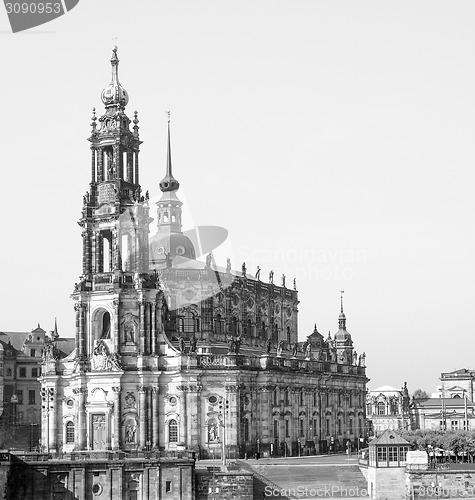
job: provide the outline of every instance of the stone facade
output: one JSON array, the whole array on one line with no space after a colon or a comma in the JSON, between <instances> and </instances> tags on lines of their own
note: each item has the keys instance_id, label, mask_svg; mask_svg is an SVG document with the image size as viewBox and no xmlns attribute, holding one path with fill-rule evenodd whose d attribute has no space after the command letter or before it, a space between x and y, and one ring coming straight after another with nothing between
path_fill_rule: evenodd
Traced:
<instances>
[{"instance_id":1,"label":"stone facade","mask_svg":"<svg viewBox=\"0 0 475 500\"><path fill-rule=\"evenodd\" d=\"M341 303L338 332L326 339L315 328L303 343L298 341L298 295L295 284L289 289L283 275L278 286L271 272L267 283L259 275L249 276L244 263L239 272L216 266L211 252L203 263L196 259L197 240L206 248L208 233L184 234L181 228L181 203L176 194L180 185L172 173L169 124L166 175L159 185L163 195L157 204L156 233L150 240L149 192L143 193L139 183L139 130L137 113L131 121L124 112L129 97L118 81L118 60L115 48L111 59L113 79L101 96L106 110L99 119L93 114L91 140L91 187L84 197L81 220L83 243L83 271L72 295L76 314L75 350L65 359L57 359L46 352L42 378L42 450L52 453L95 452L118 450L133 453L153 449L169 455L188 448L203 456L244 456L251 453L295 455L325 450L329 442L342 445L364 434L366 381L365 356L356 354Z\"/></svg>"},{"instance_id":2,"label":"stone facade","mask_svg":"<svg viewBox=\"0 0 475 500\"><path fill-rule=\"evenodd\" d=\"M151 499L190 500L195 499L194 482L194 461L186 459L169 460L161 458L147 457L125 460L117 454L94 455L95 457L76 455L75 460L58 458L52 460L45 456L29 454L19 455L1 454L0 483L4 488L5 498L27 500L73 498L79 500L106 499L122 499L147 500Z\"/></svg>"},{"instance_id":3,"label":"stone facade","mask_svg":"<svg viewBox=\"0 0 475 500\"><path fill-rule=\"evenodd\" d=\"M370 434L377 436L381 434L386 430L409 430L413 428L415 423L413 414L410 404L410 399L406 384L400 391L390 386L383 386L374 390L368 391L366 398L367 407L366 412Z\"/></svg>"},{"instance_id":4,"label":"stone facade","mask_svg":"<svg viewBox=\"0 0 475 500\"><path fill-rule=\"evenodd\" d=\"M41 374L42 356L45 349L54 349L54 354L58 359L70 353L73 348L72 339L60 338L55 324L54 330L48 333L39 326L29 332L0 332L0 448L19 449L27 450L37 448L39 444L41 415L41 399L40 395L41 385L39 379Z\"/></svg>"}]
</instances>

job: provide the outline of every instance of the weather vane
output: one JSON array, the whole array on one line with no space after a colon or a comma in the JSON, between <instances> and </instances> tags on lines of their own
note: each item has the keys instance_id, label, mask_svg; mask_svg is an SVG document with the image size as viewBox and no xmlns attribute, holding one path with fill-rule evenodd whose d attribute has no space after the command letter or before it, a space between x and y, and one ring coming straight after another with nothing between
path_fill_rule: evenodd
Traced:
<instances>
[{"instance_id":1,"label":"weather vane","mask_svg":"<svg viewBox=\"0 0 475 500\"><path fill-rule=\"evenodd\" d=\"M118 37L114 36L116 37L113 37L114 48L117 48L117 41Z\"/></svg>"},{"instance_id":2,"label":"weather vane","mask_svg":"<svg viewBox=\"0 0 475 500\"><path fill-rule=\"evenodd\" d=\"M172 111L169 110L165 111L168 117L168 123L170 123L171 113L171 112Z\"/></svg>"}]
</instances>

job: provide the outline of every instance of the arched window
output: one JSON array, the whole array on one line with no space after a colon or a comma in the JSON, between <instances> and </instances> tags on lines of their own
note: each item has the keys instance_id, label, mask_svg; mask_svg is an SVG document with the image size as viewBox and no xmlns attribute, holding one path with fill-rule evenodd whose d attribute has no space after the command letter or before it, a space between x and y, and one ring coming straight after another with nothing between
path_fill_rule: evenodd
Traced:
<instances>
[{"instance_id":1,"label":"arched window","mask_svg":"<svg viewBox=\"0 0 475 500\"><path fill-rule=\"evenodd\" d=\"M74 424L72 421L68 421L66 425L66 434L65 439L66 437L66 443L74 443L75 441L75 431Z\"/></svg>"},{"instance_id":2,"label":"arched window","mask_svg":"<svg viewBox=\"0 0 475 500\"><path fill-rule=\"evenodd\" d=\"M299 397L300 401L299 402L300 406L303 406L304 404L304 391L302 391L304 390L300 391L300 399Z\"/></svg>"},{"instance_id":3,"label":"arched window","mask_svg":"<svg viewBox=\"0 0 475 500\"><path fill-rule=\"evenodd\" d=\"M245 417L243 424L243 429L244 441L248 442L250 440L249 437L249 420L246 418Z\"/></svg>"},{"instance_id":4,"label":"arched window","mask_svg":"<svg viewBox=\"0 0 475 500\"><path fill-rule=\"evenodd\" d=\"M265 322L262 322L261 327L261 336L264 340L266 337L266 327Z\"/></svg>"},{"instance_id":5,"label":"arched window","mask_svg":"<svg viewBox=\"0 0 475 500\"><path fill-rule=\"evenodd\" d=\"M245 336L250 337L251 337L252 329L252 324L250 319L248 319L246 323L245 330Z\"/></svg>"},{"instance_id":6,"label":"arched window","mask_svg":"<svg viewBox=\"0 0 475 500\"><path fill-rule=\"evenodd\" d=\"M238 321L237 317L233 316L232 318L231 325L231 332L233 335L237 335L238 333Z\"/></svg>"},{"instance_id":7,"label":"arched window","mask_svg":"<svg viewBox=\"0 0 475 500\"><path fill-rule=\"evenodd\" d=\"M287 341L290 345L291 341L291 331L289 326L287 326Z\"/></svg>"},{"instance_id":8,"label":"arched window","mask_svg":"<svg viewBox=\"0 0 475 500\"><path fill-rule=\"evenodd\" d=\"M276 322L273 326L273 335L272 337L274 341L278 341L278 325Z\"/></svg>"},{"instance_id":9,"label":"arched window","mask_svg":"<svg viewBox=\"0 0 475 500\"><path fill-rule=\"evenodd\" d=\"M378 401L377 408L378 412L376 413L379 415L385 415L385 406L386 406L384 402L380 401L379 403Z\"/></svg>"},{"instance_id":10,"label":"arched window","mask_svg":"<svg viewBox=\"0 0 475 500\"><path fill-rule=\"evenodd\" d=\"M218 334L222 334L223 332L223 325L222 318L220 314L217 314L215 320L215 332Z\"/></svg>"},{"instance_id":11,"label":"arched window","mask_svg":"<svg viewBox=\"0 0 475 500\"><path fill-rule=\"evenodd\" d=\"M186 309L185 313L179 322L179 331L183 333L193 333L199 330L199 326L198 321L192 311Z\"/></svg>"},{"instance_id":12,"label":"arched window","mask_svg":"<svg viewBox=\"0 0 475 500\"><path fill-rule=\"evenodd\" d=\"M169 443L174 443L178 442L178 426L176 420L173 419L169 421L168 428L168 439Z\"/></svg>"},{"instance_id":13,"label":"arched window","mask_svg":"<svg viewBox=\"0 0 475 500\"><path fill-rule=\"evenodd\" d=\"M102 316L101 338L104 339L110 339L110 334L111 320L109 312L106 311Z\"/></svg>"}]
</instances>

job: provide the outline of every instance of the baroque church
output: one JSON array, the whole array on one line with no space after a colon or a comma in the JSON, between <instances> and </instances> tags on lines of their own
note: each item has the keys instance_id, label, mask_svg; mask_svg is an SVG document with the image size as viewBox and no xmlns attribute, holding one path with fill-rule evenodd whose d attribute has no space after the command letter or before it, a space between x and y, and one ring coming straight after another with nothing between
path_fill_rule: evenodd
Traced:
<instances>
[{"instance_id":1,"label":"baroque church","mask_svg":"<svg viewBox=\"0 0 475 500\"><path fill-rule=\"evenodd\" d=\"M100 94L105 108L101 117L92 116L90 179L89 191L85 194L79 224L82 229L83 273L72 294L76 314L75 349L66 357L55 356L54 347L45 352L41 378L42 420L41 447L45 453L90 452L112 450L133 453L152 449L171 456L181 450L191 450L199 457L242 457L257 453L262 456L316 453L355 442L364 435L366 386L365 355L356 355L341 302L337 333L325 339L315 327L303 342L298 340L298 294L295 284L275 283L272 271L267 280L249 274L244 263L239 271L232 270L229 260L225 268L217 266L211 252L203 263L197 259L199 245L210 235L182 232L182 203L178 196L180 184L173 173L169 121L165 176L158 185L162 194L151 217L149 193L140 187L139 153L141 145L137 112L131 120L125 111L130 96L119 82L117 48L112 49L112 81Z\"/></svg>"}]
</instances>

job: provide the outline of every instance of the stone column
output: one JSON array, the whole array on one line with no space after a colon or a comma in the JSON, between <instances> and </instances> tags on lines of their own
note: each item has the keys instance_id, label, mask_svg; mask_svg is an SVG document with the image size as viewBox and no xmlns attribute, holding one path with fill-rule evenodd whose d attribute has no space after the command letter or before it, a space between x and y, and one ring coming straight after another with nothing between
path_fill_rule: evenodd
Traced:
<instances>
[{"instance_id":1,"label":"stone column","mask_svg":"<svg viewBox=\"0 0 475 500\"><path fill-rule=\"evenodd\" d=\"M139 152L137 151L135 151L135 178L134 180L136 185L140 184L139 183Z\"/></svg>"},{"instance_id":2,"label":"stone column","mask_svg":"<svg viewBox=\"0 0 475 500\"><path fill-rule=\"evenodd\" d=\"M76 437L76 445L79 450L86 450L86 418L85 403L85 399L87 395L87 389L83 388L78 388L73 390L73 392L76 396L77 400L77 404L76 408L77 412Z\"/></svg>"},{"instance_id":3,"label":"stone column","mask_svg":"<svg viewBox=\"0 0 475 500\"><path fill-rule=\"evenodd\" d=\"M150 317L151 319L150 303L148 302L144 302L144 349L143 353L145 354L149 354L150 352Z\"/></svg>"},{"instance_id":4,"label":"stone column","mask_svg":"<svg viewBox=\"0 0 475 500\"><path fill-rule=\"evenodd\" d=\"M233 384L226 384L225 387L226 392L225 397L228 403L228 410L225 417L226 421L226 425L223 430L225 434L224 436L226 444L226 453L229 458L237 458L239 437L241 424L241 417L238 403L239 395L239 389L237 385ZM231 417L235 414L235 418Z\"/></svg>"},{"instance_id":5,"label":"stone column","mask_svg":"<svg viewBox=\"0 0 475 500\"><path fill-rule=\"evenodd\" d=\"M76 313L77 335L76 343L78 350L78 355L81 359L86 353L85 344L85 320L84 316L85 304L79 301L75 306Z\"/></svg>"},{"instance_id":6,"label":"stone column","mask_svg":"<svg viewBox=\"0 0 475 500\"><path fill-rule=\"evenodd\" d=\"M126 180L131 183L133 183L133 155L132 151L128 150L127 153L127 176Z\"/></svg>"},{"instance_id":7,"label":"stone column","mask_svg":"<svg viewBox=\"0 0 475 500\"><path fill-rule=\"evenodd\" d=\"M139 303L139 323L140 321L139 328L139 354L144 354L145 348L145 341L144 337L145 329L144 327L145 319L144 309L145 303L143 300L139 300L138 305Z\"/></svg>"},{"instance_id":8,"label":"stone column","mask_svg":"<svg viewBox=\"0 0 475 500\"><path fill-rule=\"evenodd\" d=\"M187 436L189 436L188 444L191 449L198 451L199 447L201 444L202 435L201 406L201 393L202 387L199 385L192 385L188 387L189 393L188 400L190 411L197 412L194 414L190 414L191 418L187 420Z\"/></svg>"},{"instance_id":9,"label":"stone column","mask_svg":"<svg viewBox=\"0 0 475 500\"><path fill-rule=\"evenodd\" d=\"M95 150L92 146L91 149L91 183L94 183L96 179L95 166Z\"/></svg>"},{"instance_id":10,"label":"stone column","mask_svg":"<svg viewBox=\"0 0 475 500\"><path fill-rule=\"evenodd\" d=\"M114 308L114 335L113 339L114 345L114 349L116 353L119 353L120 339L119 324L120 320L119 315L119 303L120 303L119 299L115 299L113 302Z\"/></svg>"},{"instance_id":11,"label":"stone column","mask_svg":"<svg viewBox=\"0 0 475 500\"><path fill-rule=\"evenodd\" d=\"M97 152L97 181L100 182L104 180L103 161L103 149L99 148Z\"/></svg>"},{"instance_id":12,"label":"stone column","mask_svg":"<svg viewBox=\"0 0 475 500\"><path fill-rule=\"evenodd\" d=\"M56 399L57 392L56 388L52 387L47 387L48 408L49 412L48 431L48 445L49 451L57 451L57 431L58 433L57 424Z\"/></svg>"},{"instance_id":13,"label":"stone column","mask_svg":"<svg viewBox=\"0 0 475 500\"><path fill-rule=\"evenodd\" d=\"M188 387L184 385L176 387L180 393L180 425L179 442L183 443L188 446L187 439L187 406L186 395Z\"/></svg>"},{"instance_id":14,"label":"stone column","mask_svg":"<svg viewBox=\"0 0 475 500\"><path fill-rule=\"evenodd\" d=\"M147 437L147 411L146 404L147 388L140 384L137 388L139 395L139 449L145 449Z\"/></svg>"},{"instance_id":15,"label":"stone column","mask_svg":"<svg viewBox=\"0 0 475 500\"><path fill-rule=\"evenodd\" d=\"M112 450L121 450L121 424L120 426L121 418L121 403L120 398L121 388L116 386L117 387L112 387L113 393L114 403L112 419Z\"/></svg>"},{"instance_id":16,"label":"stone column","mask_svg":"<svg viewBox=\"0 0 475 500\"><path fill-rule=\"evenodd\" d=\"M152 355L157 353L156 346L156 332L156 302L152 300L151 305L151 341L150 352Z\"/></svg>"},{"instance_id":17,"label":"stone column","mask_svg":"<svg viewBox=\"0 0 475 500\"><path fill-rule=\"evenodd\" d=\"M159 449L159 402L160 386L153 386L152 389L152 445L153 449Z\"/></svg>"}]
</instances>

